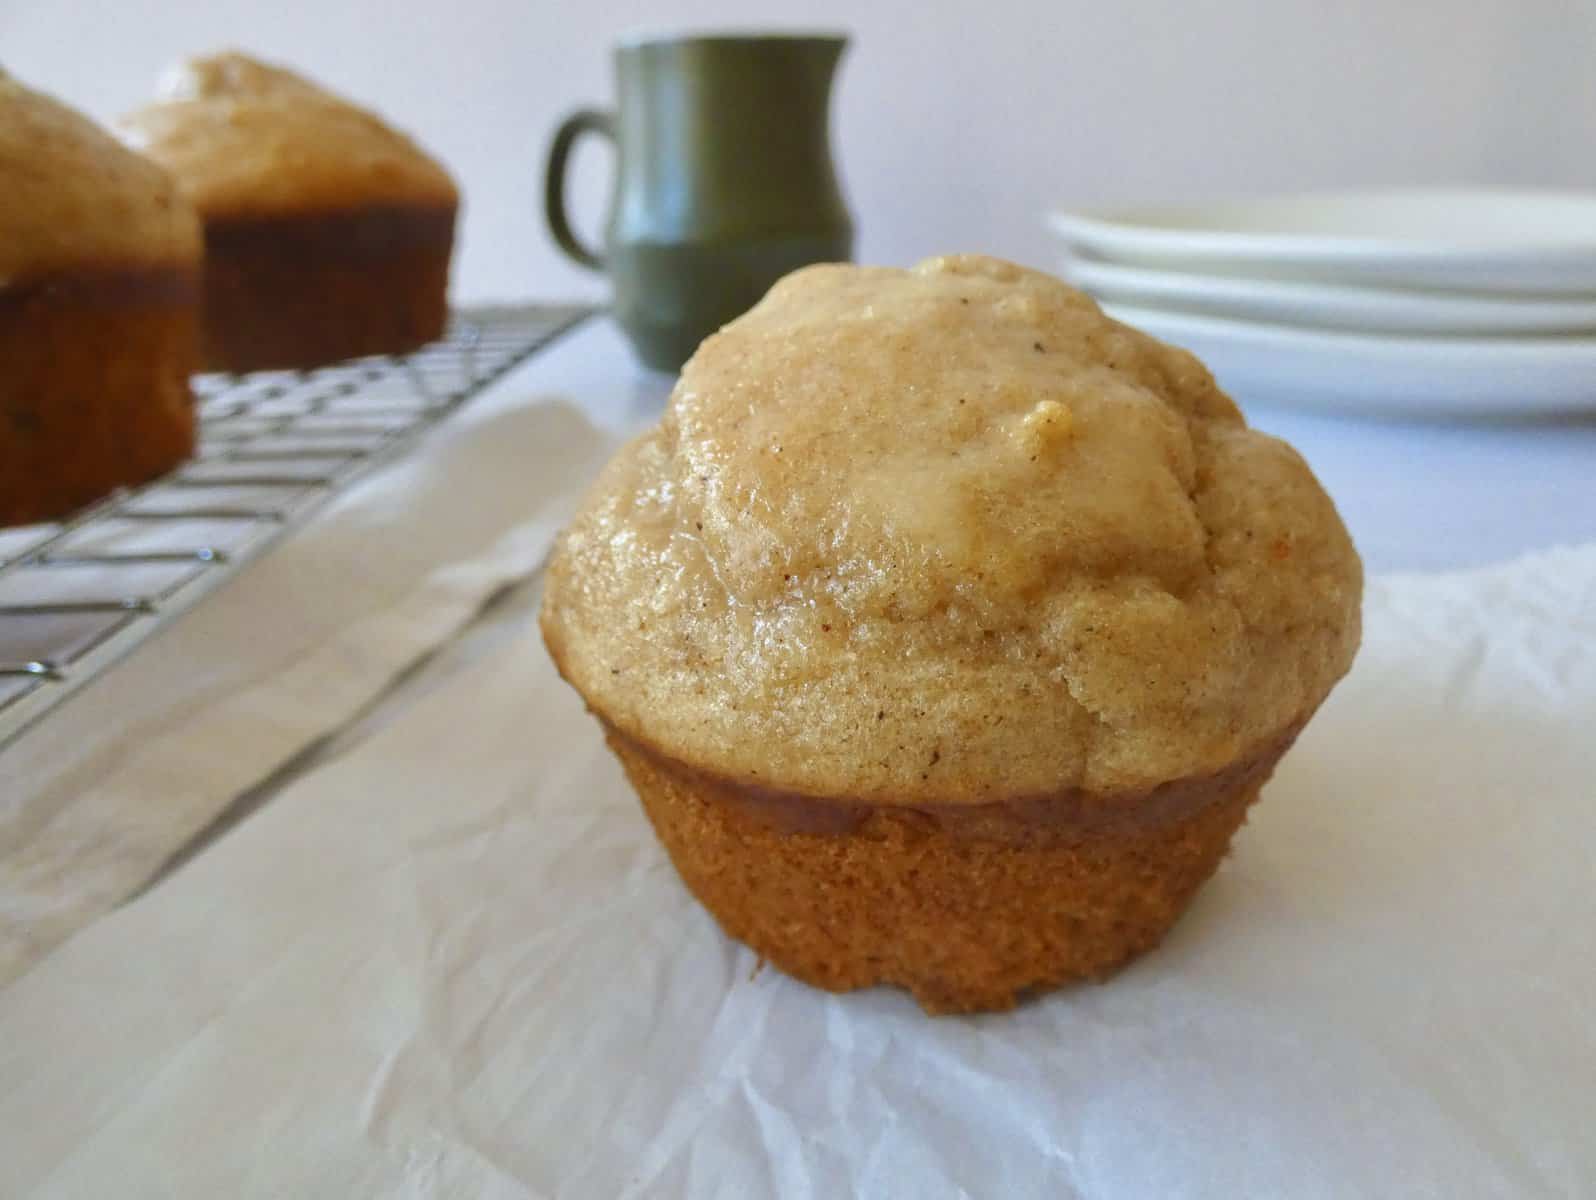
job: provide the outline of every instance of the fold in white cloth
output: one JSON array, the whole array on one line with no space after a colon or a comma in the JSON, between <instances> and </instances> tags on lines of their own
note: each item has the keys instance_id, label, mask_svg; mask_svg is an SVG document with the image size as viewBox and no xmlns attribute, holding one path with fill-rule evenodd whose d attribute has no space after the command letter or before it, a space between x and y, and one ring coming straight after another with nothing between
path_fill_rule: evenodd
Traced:
<instances>
[{"instance_id":1,"label":"fold in white cloth","mask_svg":"<svg viewBox=\"0 0 1596 1200\"><path fill-rule=\"evenodd\" d=\"M575 409L502 391L482 396L430 436L425 446L363 481L222 590L0 754L0 982L20 974L76 929L132 894L239 795L309 744L346 723L416 659L452 636L497 589L537 569L578 490L613 448L613 439L599 433Z\"/></svg>"},{"instance_id":2,"label":"fold in white cloth","mask_svg":"<svg viewBox=\"0 0 1596 1200\"><path fill-rule=\"evenodd\" d=\"M1164 946L1107 983L1064 990L1005 1016L931 1020L893 991L829 997L755 965L683 891L578 699L557 682L529 619L510 650L463 670L344 756L318 769L137 901L101 919L0 993L0 1193L10 1196L466 1195L488 1197L1577 1195L1596 1177L1596 953L1596 741L1596 546L1460 575L1376 579L1359 663L1286 760L1223 867Z\"/></svg>"}]
</instances>

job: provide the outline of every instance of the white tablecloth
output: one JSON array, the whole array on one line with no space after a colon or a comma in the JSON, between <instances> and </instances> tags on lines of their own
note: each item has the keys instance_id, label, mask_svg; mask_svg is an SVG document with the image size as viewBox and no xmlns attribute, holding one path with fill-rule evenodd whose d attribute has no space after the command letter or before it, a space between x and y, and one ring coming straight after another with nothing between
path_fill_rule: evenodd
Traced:
<instances>
[{"instance_id":1,"label":"white tablecloth","mask_svg":"<svg viewBox=\"0 0 1596 1200\"><path fill-rule=\"evenodd\" d=\"M0 1083L0 1194L83 1195L125 1179L127 1194L449 1194L805 1194L798 1158L816 1154L814 1179L838 1184L869 1149L841 1114L876 1103L877 1177L1012 1193L1235 1193L1295 1178L1294 1194L1346 1194L1335 1180L1403 1181L1405 1194L1565 1193L1596 1168L1573 1129L1596 1093L1590 1041L1590 942L1596 837L1590 823L1591 554L1545 558L1522 570L1378 587L1360 670L1293 757L1226 871L1167 950L1110 987L1069 994L1008 1019L927 1026L890 996L828 1001L778 979L740 987L748 967L678 890L595 737L531 640L529 581L574 493L621 431L656 413L669 382L633 366L611 326L580 331L461 415L411 458L370 481L0 757L0 980ZM1373 569L1468 566L1596 536L1596 425L1436 427L1344 422L1252 406L1255 423L1290 436L1326 480ZM123 910L97 920L242 795L262 810ZM1014 1137L1049 1159L1048 1170L1003 1174ZM839 1056L843 1030L877 1058L880 1080ZM983 1101L968 1112L945 1098L962 1088Z\"/></svg>"}]
</instances>

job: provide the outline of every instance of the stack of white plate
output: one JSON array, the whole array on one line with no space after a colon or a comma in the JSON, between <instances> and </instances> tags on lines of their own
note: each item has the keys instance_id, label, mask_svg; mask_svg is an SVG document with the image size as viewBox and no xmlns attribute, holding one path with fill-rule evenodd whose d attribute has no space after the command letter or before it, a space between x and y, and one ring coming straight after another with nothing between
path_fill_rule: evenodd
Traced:
<instances>
[{"instance_id":1,"label":"stack of white plate","mask_svg":"<svg viewBox=\"0 0 1596 1200\"><path fill-rule=\"evenodd\" d=\"M1112 315L1200 355L1237 399L1351 410L1440 415L1562 413L1596 410L1596 193L1427 189L1302 195L1169 208L1052 213L1048 221L1066 245L1065 276L1098 298Z\"/></svg>"}]
</instances>

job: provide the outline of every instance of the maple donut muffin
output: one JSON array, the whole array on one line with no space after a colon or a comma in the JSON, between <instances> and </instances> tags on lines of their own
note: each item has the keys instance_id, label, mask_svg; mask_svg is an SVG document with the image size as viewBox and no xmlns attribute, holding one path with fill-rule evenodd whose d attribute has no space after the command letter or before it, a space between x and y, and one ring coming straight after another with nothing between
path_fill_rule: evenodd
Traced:
<instances>
[{"instance_id":1,"label":"maple donut muffin","mask_svg":"<svg viewBox=\"0 0 1596 1200\"><path fill-rule=\"evenodd\" d=\"M189 376L197 368L201 242L197 218L163 170L129 150L88 117L0 72L0 526L55 519L122 486L142 483L171 469L193 451L195 432Z\"/></svg>"},{"instance_id":2,"label":"maple donut muffin","mask_svg":"<svg viewBox=\"0 0 1596 1200\"><path fill-rule=\"evenodd\" d=\"M555 663L599 720L682 879L729 933L790 974L828 990L899 984L930 1013L1004 1009L1032 990L1105 974L1160 940L1216 866L1276 763L1352 660L1360 638L1361 563L1331 501L1293 449L1251 429L1197 359L1107 318L1090 299L1048 276L985 257L949 257L906 270L820 265L787 276L753 310L705 341L684 369L659 426L628 444L606 468L560 541L548 573L541 629Z\"/></svg>"},{"instance_id":3,"label":"maple donut muffin","mask_svg":"<svg viewBox=\"0 0 1596 1200\"><path fill-rule=\"evenodd\" d=\"M167 74L155 102L123 118L119 128L128 142L170 170L199 212L205 235L205 358L209 368L230 371L311 367L355 356L406 352L442 335L447 319L447 288L459 194L447 171L410 139L368 112L291 72L235 52L190 60Z\"/></svg>"}]
</instances>

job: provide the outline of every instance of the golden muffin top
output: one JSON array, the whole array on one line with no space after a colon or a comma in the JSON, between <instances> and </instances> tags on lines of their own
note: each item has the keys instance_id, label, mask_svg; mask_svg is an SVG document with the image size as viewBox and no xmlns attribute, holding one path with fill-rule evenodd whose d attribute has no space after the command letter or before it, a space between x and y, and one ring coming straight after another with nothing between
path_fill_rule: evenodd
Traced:
<instances>
[{"instance_id":1,"label":"golden muffin top","mask_svg":"<svg viewBox=\"0 0 1596 1200\"><path fill-rule=\"evenodd\" d=\"M597 712L628 735L699 768L753 784L880 803L978 803L1074 788L1118 794L1217 769L1268 744L1314 709L1350 664L1360 639L1361 563L1330 500L1290 446L1252 430L1196 358L1107 318L1090 299L1048 276L986 257L930 259L910 271L825 264L788 275L754 309L705 341L683 371L660 425L626 446L606 468L560 543L548 577L542 629L563 671Z\"/></svg>"},{"instance_id":2,"label":"golden muffin top","mask_svg":"<svg viewBox=\"0 0 1596 1200\"><path fill-rule=\"evenodd\" d=\"M201 250L197 219L170 177L153 163L131 151L87 117L48 96L29 89L0 70L0 286L65 272L197 265Z\"/></svg>"},{"instance_id":3,"label":"golden muffin top","mask_svg":"<svg viewBox=\"0 0 1596 1200\"><path fill-rule=\"evenodd\" d=\"M330 213L376 204L452 207L459 201L455 185L442 167L408 138L370 113L322 89L294 73L234 52L181 63L163 78L155 102L124 117L118 126L128 142L171 170L205 219L267 217L285 213Z\"/></svg>"}]
</instances>

